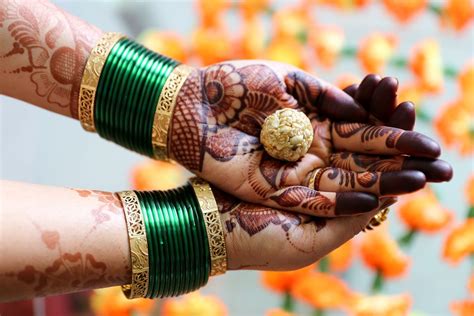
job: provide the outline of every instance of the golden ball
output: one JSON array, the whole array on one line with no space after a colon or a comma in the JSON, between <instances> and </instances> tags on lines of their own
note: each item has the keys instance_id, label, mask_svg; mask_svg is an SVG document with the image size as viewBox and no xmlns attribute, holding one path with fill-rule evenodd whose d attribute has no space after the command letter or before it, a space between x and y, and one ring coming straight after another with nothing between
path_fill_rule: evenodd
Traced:
<instances>
[{"instance_id":1,"label":"golden ball","mask_svg":"<svg viewBox=\"0 0 474 316\"><path fill-rule=\"evenodd\" d=\"M289 161L296 161L307 153L313 139L313 129L309 118L302 112L292 109L282 109L277 111L266 118L262 127L260 136L260 140L268 154L277 159Z\"/></svg>"}]
</instances>

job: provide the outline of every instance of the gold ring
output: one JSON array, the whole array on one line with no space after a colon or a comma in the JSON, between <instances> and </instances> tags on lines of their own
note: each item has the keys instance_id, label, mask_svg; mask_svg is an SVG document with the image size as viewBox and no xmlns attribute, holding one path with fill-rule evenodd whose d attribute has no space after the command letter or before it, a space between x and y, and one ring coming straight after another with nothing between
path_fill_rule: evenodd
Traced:
<instances>
[{"instance_id":1,"label":"gold ring","mask_svg":"<svg viewBox=\"0 0 474 316\"><path fill-rule=\"evenodd\" d=\"M128 299L138 298L142 298L146 296L148 290L149 278L149 269L148 246L145 227L139 201L137 195L132 191L124 191L118 193L123 206L126 220L129 240L130 252L132 267L132 279L131 284L123 285L122 290Z\"/></svg>"},{"instance_id":2,"label":"gold ring","mask_svg":"<svg viewBox=\"0 0 474 316\"><path fill-rule=\"evenodd\" d=\"M372 230L376 227L380 225L388 218L388 214L390 210L389 208L385 208L377 213L369 222L363 231L368 230Z\"/></svg>"},{"instance_id":3,"label":"gold ring","mask_svg":"<svg viewBox=\"0 0 474 316\"><path fill-rule=\"evenodd\" d=\"M205 222L211 259L211 271L210 275L213 276L226 273L227 267L227 254L224 235L219 213L215 199L209 184L202 179L194 177L190 179L192 185L199 202L204 218Z\"/></svg>"},{"instance_id":4,"label":"gold ring","mask_svg":"<svg viewBox=\"0 0 474 316\"><path fill-rule=\"evenodd\" d=\"M158 100L153 122L152 133L152 142L154 158L160 160L168 160L169 155L168 148L168 132L173 112L179 92L190 73L192 72L193 68L182 64L175 68L167 79Z\"/></svg>"},{"instance_id":5,"label":"gold ring","mask_svg":"<svg viewBox=\"0 0 474 316\"><path fill-rule=\"evenodd\" d=\"M86 64L81 81L79 96L78 116L82 126L86 131L95 132L94 113L94 108L95 96L100 76L106 60L111 50L114 46L124 35L117 33L109 32L104 34L97 44L92 50Z\"/></svg>"},{"instance_id":6,"label":"gold ring","mask_svg":"<svg viewBox=\"0 0 474 316\"><path fill-rule=\"evenodd\" d=\"M314 190L318 190L322 175L323 175L327 168L319 168L315 170L314 170L312 175L309 181L308 186L309 188Z\"/></svg>"}]
</instances>

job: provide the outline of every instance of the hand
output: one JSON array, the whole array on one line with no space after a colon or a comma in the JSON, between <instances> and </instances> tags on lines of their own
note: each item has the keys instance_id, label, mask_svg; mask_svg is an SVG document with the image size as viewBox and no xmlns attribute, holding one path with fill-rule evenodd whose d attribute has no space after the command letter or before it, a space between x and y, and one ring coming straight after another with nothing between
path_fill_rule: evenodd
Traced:
<instances>
[{"instance_id":1,"label":"hand","mask_svg":"<svg viewBox=\"0 0 474 316\"><path fill-rule=\"evenodd\" d=\"M423 187L427 181L444 181L451 177L451 167L444 162L432 159L440 155L440 147L436 142L421 134L392 127L402 121L405 105L395 110L397 85L389 84L394 79L382 80L375 76L352 90L374 116L392 126L371 126L368 112L348 94L306 73L285 64L262 61L236 61L214 65L192 73L179 93L170 131L169 144L172 157L192 171L221 189L243 200L281 209L294 210L312 215L325 216L356 214L372 210L378 206L377 196L397 195L414 191ZM315 135L310 151L300 160L294 163L279 161L266 154L259 140L260 126L268 115L281 108L294 108L304 111L311 119ZM317 173L319 179L314 190L308 187ZM413 111L408 121L414 119ZM408 158L402 154L414 156Z\"/></svg>"},{"instance_id":2,"label":"hand","mask_svg":"<svg viewBox=\"0 0 474 316\"><path fill-rule=\"evenodd\" d=\"M379 205L376 210L364 214L347 217L342 217L329 219L313 217L307 215L291 213L241 201L213 187L214 193L220 213L225 236L229 270L243 269L283 271L297 269L308 265L320 259L344 243L365 228L370 219L380 210L391 205L396 202L396 198L381 198Z\"/></svg>"}]
</instances>

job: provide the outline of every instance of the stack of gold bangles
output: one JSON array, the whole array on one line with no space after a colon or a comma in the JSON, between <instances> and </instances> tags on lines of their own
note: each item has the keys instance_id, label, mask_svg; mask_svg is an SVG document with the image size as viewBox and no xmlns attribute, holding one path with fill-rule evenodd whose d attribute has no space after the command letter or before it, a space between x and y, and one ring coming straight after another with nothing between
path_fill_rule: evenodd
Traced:
<instances>
[{"instance_id":1,"label":"stack of gold bangles","mask_svg":"<svg viewBox=\"0 0 474 316\"><path fill-rule=\"evenodd\" d=\"M195 290L206 284L209 276L225 273L227 266L227 260L224 236L216 203L210 185L195 177L184 187L166 191L127 191L118 193L123 204L127 225L132 266L132 278L130 284L121 287L128 298L150 298L176 296ZM80 88L79 103L79 117L83 128L130 149L156 159L168 159L167 144L168 130L178 92L191 71L191 68L149 50L117 33L106 33L93 49L86 64Z\"/></svg>"}]
</instances>

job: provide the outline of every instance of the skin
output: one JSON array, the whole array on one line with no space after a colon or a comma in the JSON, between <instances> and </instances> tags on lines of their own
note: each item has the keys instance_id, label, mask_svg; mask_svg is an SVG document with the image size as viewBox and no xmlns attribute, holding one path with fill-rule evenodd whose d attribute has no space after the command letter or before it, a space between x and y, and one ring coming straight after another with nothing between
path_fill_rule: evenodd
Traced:
<instances>
[{"instance_id":1,"label":"skin","mask_svg":"<svg viewBox=\"0 0 474 316\"><path fill-rule=\"evenodd\" d=\"M0 239L0 252L2 256L0 263L0 302L26 299L35 297L74 292L89 289L128 284L131 279L131 265L125 217L120 200L116 194L107 192L43 186L9 181L0 181L0 195L2 218L7 219L1 222L0 229L4 238ZM345 218L325 219L287 212L241 201L213 187L220 214L228 256L228 269L287 270L299 268L314 262L358 233L378 210L361 215ZM395 199L385 199L378 209L394 203Z\"/></svg>"}]
</instances>

